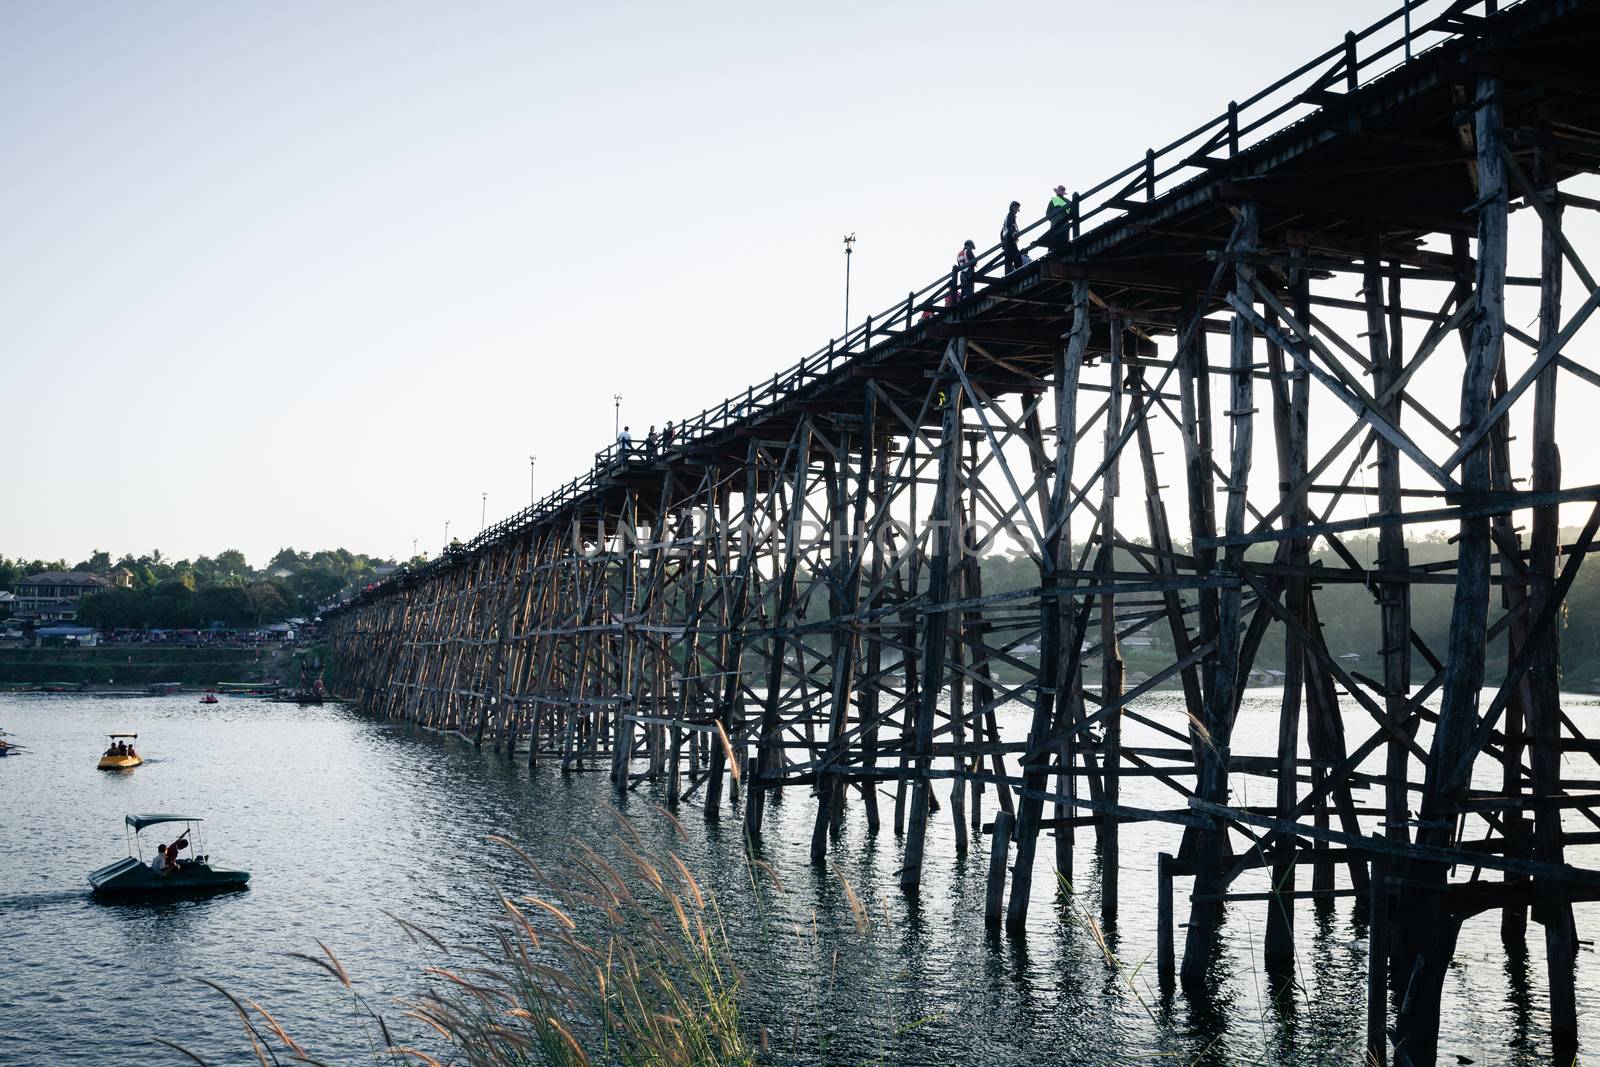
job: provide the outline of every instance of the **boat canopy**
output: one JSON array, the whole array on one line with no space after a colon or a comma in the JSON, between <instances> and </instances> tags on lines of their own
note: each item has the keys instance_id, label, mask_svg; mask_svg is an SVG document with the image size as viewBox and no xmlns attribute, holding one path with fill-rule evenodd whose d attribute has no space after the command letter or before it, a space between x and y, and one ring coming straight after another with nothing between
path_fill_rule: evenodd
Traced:
<instances>
[{"instance_id":1,"label":"boat canopy","mask_svg":"<svg viewBox=\"0 0 1600 1067\"><path fill-rule=\"evenodd\" d=\"M163 813L152 813L148 814L127 814L124 822L138 833L149 826L169 822L196 822L201 821L200 817L179 814Z\"/></svg>"},{"instance_id":2,"label":"boat canopy","mask_svg":"<svg viewBox=\"0 0 1600 1067\"><path fill-rule=\"evenodd\" d=\"M111 733L107 735L112 739L125 737L130 738L137 738L137 733Z\"/></svg>"}]
</instances>

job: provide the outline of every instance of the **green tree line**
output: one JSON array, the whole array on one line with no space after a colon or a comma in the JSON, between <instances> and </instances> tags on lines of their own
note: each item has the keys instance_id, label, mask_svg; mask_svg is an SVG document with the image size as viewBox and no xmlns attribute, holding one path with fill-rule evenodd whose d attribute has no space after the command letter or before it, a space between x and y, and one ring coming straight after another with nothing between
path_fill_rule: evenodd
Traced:
<instances>
[{"instance_id":1,"label":"green tree line","mask_svg":"<svg viewBox=\"0 0 1600 1067\"><path fill-rule=\"evenodd\" d=\"M232 627L260 626L290 618L313 616L323 604L378 580L377 568L392 562L339 548L307 553L289 547L281 549L261 569L251 567L243 553L234 548L192 560L169 558L159 550L119 556L98 549L83 561L9 559L0 554L0 588L12 592L27 576L51 570L90 572L109 579L121 569L132 575L131 586L110 589L82 598L77 615L82 624L99 628L197 628L217 623Z\"/></svg>"}]
</instances>

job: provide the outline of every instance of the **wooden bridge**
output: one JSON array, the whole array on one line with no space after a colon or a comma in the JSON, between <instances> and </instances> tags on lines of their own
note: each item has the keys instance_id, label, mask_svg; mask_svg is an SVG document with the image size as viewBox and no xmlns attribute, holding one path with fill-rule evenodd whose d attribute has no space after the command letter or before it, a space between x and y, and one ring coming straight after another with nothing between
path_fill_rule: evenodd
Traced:
<instances>
[{"instance_id":1,"label":"wooden bridge","mask_svg":"<svg viewBox=\"0 0 1600 1067\"><path fill-rule=\"evenodd\" d=\"M1571 1064L1577 1050L1572 902L1600 898L1600 873L1568 863L1567 848L1600 842L1600 746L1562 706L1558 616L1600 526L1597 467L1557 449L1557 397L1581 421L1600 372L1578 349L1600 291L1565 220L1600 208L1577 188L1600 166L1600 5L1579 0L1412 2L1091 189L1073 194L1068 215L1028 229L1038 259L1008 274L991 248L971 280L942 276L774 378L684 421L666 447L604 452L594 470L427 566L399 575L329 613L337 691L368 708L571 769L606 769L620 789L659 780L671 802L738 817L756 838L772 791L798 786L816 801L810 854L820 862L848 806L876 832L889 796L906 892L918 891L930 819L950 818L959 850L988 836L987 921L1021 935L1039 866L1071 876L1089 834L1099 858L1103 918L1116 918L1121 824L1154 819L1182 826L1182 846L1158 861L1162 986L1202 981L1233 882L1245 871L1271 870L1264 957L1273 968L1293 958L1295 899L1351 894L1370 911L1369 1052L1375 1062L1434 1063L1443 980L1464 918L1498 910L1508 944L1541 925L1549 971L1552 1062ZM1323 640L1318 590L1359 584L1383 641L1372 676L1358 673ZM1276 755L1235 755L1229 744L1245 685L1260 656L1283 666ZM1453 591L1447 647L1431 647L1411 623L1413 594L1431 584ZM985 593L980 554L1023 551L1038 570L1028 589ZM1413 564L1406 531L1443 528L1453 536L1454 560ZM1159 809L1123 802L1130 775L1171 794ZM1174 885L1189 890L1185 945L1175 946ZM1580 504L1588 521L1562 544L1559 506ZM1241 803L1245 778L1273 797L1271 805ZM1123 648L1135 640L1148 667L1131 677Z\"/></svg>"}]
</instances>

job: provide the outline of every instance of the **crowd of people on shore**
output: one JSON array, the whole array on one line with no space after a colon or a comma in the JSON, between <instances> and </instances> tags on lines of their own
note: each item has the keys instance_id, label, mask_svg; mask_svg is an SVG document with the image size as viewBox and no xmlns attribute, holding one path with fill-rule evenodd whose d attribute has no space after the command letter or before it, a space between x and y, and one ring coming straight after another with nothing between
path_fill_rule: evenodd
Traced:
<instances>
[{"instance_id":1,"label":"crowd of people on shore","mask_svg":"<svg viewBox=\"0 0 1600 1067\"><path fill-rule=\"evenodd\" d=\"M118 629L101 632L101 642L129 645L170 645L220 647L252 647L292 642L301 636L297 630L209 630L187 629Z\"/></svg>"}]
</instances>

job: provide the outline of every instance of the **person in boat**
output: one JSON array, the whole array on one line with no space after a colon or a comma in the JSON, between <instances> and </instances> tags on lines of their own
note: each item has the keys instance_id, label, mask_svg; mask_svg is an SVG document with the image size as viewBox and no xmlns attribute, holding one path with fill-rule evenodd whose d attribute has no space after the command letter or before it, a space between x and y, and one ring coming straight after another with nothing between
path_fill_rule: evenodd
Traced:
<instances>
[{"instance_id":1,"label":"person in boat","mask_svg":"<svg viewBox=\"0 0 1600 1067\"><path fill-rule=\"evenodd\" d=\"M124 746L124 754L133 757L137 757L137 752L132 744L128 744Z\"/></svg>"},{"instance_id":2,"label":"person in boat","mask_svg":"<svg viewBox=\"0 0 1600 1067\"><path fill-rule=\"evenodd\" d=\"M180 867L178 853L188 845L186 839L188 832L187 828L182 835L168 846L163 853L164 861L162 873L170 875L179 871Z\"/></svg>"},{"instance_id":3,"label":"person in boat","mask_svg":"<svg viewBox=\"0 0 1600 1067\"><path fill-rule=\"evenodd\" d=\"M156 847L156 855L148 862L151 869L159 873L165 869L166 859L166 846L158 843Z\"/></svg>"}]
</instances>

